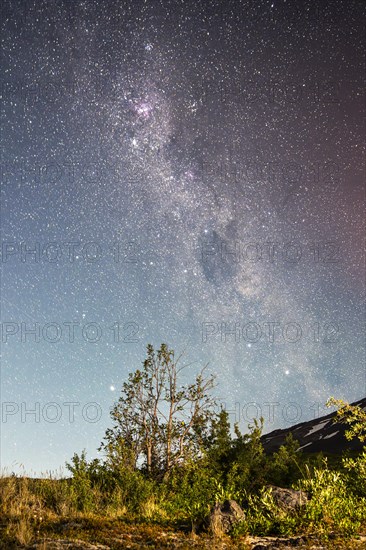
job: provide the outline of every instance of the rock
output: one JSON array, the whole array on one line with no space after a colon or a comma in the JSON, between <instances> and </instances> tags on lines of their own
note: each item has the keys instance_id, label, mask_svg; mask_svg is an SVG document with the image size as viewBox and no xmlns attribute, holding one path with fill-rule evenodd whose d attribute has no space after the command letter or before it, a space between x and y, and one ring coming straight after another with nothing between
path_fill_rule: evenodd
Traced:
<instances>
[{"instance_id":1,"label":"rock","mask_svg":"<svg viewBox=\"0 0 366 550\"><path fill-rule=\"evenodd\" d=\"M29 550L45 549L50 550L110 550L111 547L96 543L94 544L79 540L59 539L45 539L35 543L35 544L29 547L28 546Z\"/></svg>"},{"instance_id":2,"label":"rock","mask_svg":"<svg viewBox=\"0 0 366 550\"><path fill-rule=\"evenodd\" d=\"M225 500L223 504L217 503L211 510L210 514L205 523L212 534L217 536L229 532L236 523L243 520L245 516L243 511L235 500Z\"/></svg>"},{"instance_id":3,"label":"rock","mask_svg":"<svg viewBox=\"0 0 366 550\"><path fill-rule=\"evenodd\" d=\"M294 550L294 548L301 550L325 550L327 549L316 540L310 537L308 541L303 540L301 537L294 538L272 537L248 537L248 541L250 545L251 550Z\"/></svg>"},{"instance_id":4,"label":"rock","mask_svg":"<svg viewBox=\"0 0 366 550\"><path fill-rule=\"evenodd\" d=\"M299 491L291 489L287 489L271 485L268 485L267 488L271 489L273 498L278 507L286 511L291 510L295 510L306 504L308 502L308 498L307 494L303 491Z\"/></svg>"}]
</instances>

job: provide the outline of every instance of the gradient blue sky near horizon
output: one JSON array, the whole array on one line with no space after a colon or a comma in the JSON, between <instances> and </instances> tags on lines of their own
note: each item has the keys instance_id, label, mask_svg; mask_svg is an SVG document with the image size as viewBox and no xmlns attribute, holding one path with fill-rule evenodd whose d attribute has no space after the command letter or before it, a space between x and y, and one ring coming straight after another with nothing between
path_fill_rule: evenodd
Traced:
<instances>
[{"instance_id":1,"label":"gradient blue sky near horizon","mask_svg":"<svg viewBox=\"0 0 366 550\"><path fill-rule=\"evenodd\" d=\"M93 458L110 422L109 411L129 373L142 365L148 342L157 347L164 341L178 353L185 349L186 383L205 363L216 378L215 394L244 430L253 417L263 414L266 432L326 414L325 403L330 394L353 402L366 396L365 347L365 238L364 47L362 2L254 1L99 1L6 1L3 8L1 175L1 467L11 471L43 472L61 467L73 454L84 449Z\"/></svg>"}]
</instances>

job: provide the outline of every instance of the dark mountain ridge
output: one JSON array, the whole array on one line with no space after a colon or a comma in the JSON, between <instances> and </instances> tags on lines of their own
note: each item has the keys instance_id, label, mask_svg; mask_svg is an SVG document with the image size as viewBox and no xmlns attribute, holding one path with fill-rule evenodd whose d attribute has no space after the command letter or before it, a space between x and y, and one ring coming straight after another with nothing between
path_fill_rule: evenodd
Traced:
<instances>
[{"instance_id":1,"label":"dark mountain ridge","mask_svg":"<svg viewBox=\"0 0 366 550\"><path fill-rule=\"evenodd\" d=\"M271 453L277 451L282 444L284 444L287 435L291 432L295 440L299 441L301 451L308 453L315 453L320 452L337 454L347 449L354 450L361 450L365 445L365 443L361 443L358 438L348 441L345 436L345 432L349 426L341 422L334 422L336 411L319 418L297 424L288 428L275 430L267 434L262 435L261 440L265 451ZM351 404L357 405L366 411L366 397Z\"/></svg>"}]
</instances>

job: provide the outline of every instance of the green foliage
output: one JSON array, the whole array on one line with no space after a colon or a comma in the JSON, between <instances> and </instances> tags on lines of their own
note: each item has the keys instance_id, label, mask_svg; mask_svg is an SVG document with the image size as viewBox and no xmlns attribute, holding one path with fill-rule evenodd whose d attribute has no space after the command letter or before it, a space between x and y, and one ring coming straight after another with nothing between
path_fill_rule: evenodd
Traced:
<instances>
[{"instance_id":1,"label":"green foliage","mask_svg":"<svg viewBox=\"0 0 366 550\"><path fill-rule=\"evenodd\" d=\"M230 478L227 483L222 483L218 480L214 478L214 482L216 486L214 497L214 503L222 503L226 500L240 500L241 493L235 485L235 483Z\"/></svg>"},{"instance_id":2,"label":"green foliage","mask_svg":"<svg viewBox=\"0 0 366 550\"><path fill-rule=\"evenodd\" d=\"M229 415L225 409L221 408L220 412L212 419L211 430L208 440L208 444L206 450L210 463L212 471L218 473L223 472L227 473L232 449L232 438L230 430Z\"/></svg>"},{"instance_id":3,"label":"green foliage","mask_svg":"<svg viewBox=\"0 0 366 550\"><path fill-rule=\"evenodd\" d=\"M128 510L135 513L139 511L144 503L153 495L157 493L157 487L153 480L146 479L140 472L135 472L131 473L126 470L123 475L120 476L118 484L123 493L124 504L127 506Z\"/></svg>"},{"instance_id":4,"label":"green foliage","mask_svg":"<svg viewBox=\"0 0 366 550\"><path fill-rule=\"evenodd\" d=\"M343 458L342 462L344 467L347 472L347 482L349 487L352 491L355 494L362 497L366 497L366 450L364 449L362 453L355 459L351 458Z\"/></svg>"},{"instance_id":5,"label":"green foliage","mask_svg":"<svg viewBox=\"0 0 366 550\"><path fill-rule=\"evenodd\" d=\"M127 468L111 469L108 465L97 460L96 459L88 463L86 459L86 454L84 450L80 456L74 454L70 464L67 464L67 468L72 472L73 476L71 480L71 490L75 503L77 509L84 512L93 511L107 507L118 509L125 507L132 513L138 513L145 502L158 492L158 486L156 482L145 477L141 471L132 471Z\"/></svg>"},{"instance_id":6,"label":"green foliage","mask_svg":"<svg viewBox=\"0 0 366 550\"><path fill-rule=\"evenodd\" d=\"M335 420L348 424L349 428L345 431L346 439L351 440L357 437L362 442L366 441L366 411L359 406L350 404L342 400L332 397L327 400L326 407L335 406L338 408Z\"/></svg>"},{"instance_id":7,"label":"green foliage","mask_svg":"<svg viewBox=\"0 0 366 550\"><path fill-rule=\"evenodd\" d=\"M258 422L255 418L253 424L248 426L249 430L249 434L242 434L239 429L238 425L234 426L236 438L232 441L232 448L230 458L230 464L227 476L228 480L237 487L238 490L242 492L246 491L250 493L258 491L261 486L266 482L267 460L261 441L261 436L263 428L263 418Z\"/></svg>"},{"instance_id":8,"label":"green foliage","mask_svg":"<svg viewBox=\"0 0 366 550\"><path fill-rule=\"evenodd\" d=\"M169 500L166 504L166 508L169 513L182 518L190 520L193 531L197 525L208 513L222 487L219 480L211 476L207 464L203 461L193 462L193 461L183 467L177 469L173 472L168 484L169 490Z\"/></svg>"},{"instance_id":9,"label":"green foliage","mask_svg":"<svg viewBox=\"0 0 366 550\"><path fill-rule=\"evenodd\" d=\"M307 467L307 477L299 482L299 487L308 492L310 499L302 514L302 523L311 529L313 528L320 532L327 533L331 531L335 531L345 535L350 535L357 532L360 528L366 516L366 498L358 498L352 493L345 477L342 473L328 469L326 460L324 460L324 465L322 469L314 468L313 472Z\"/></svg>"},{"instance_id":10,"label":"green foliage","mask_svg":"<svg viewBox=\"0 0 366 550\"><path fill-rule=\"evenodd\" d=\"M299 444L293 437L291 432L286 438L284 445L281 445L278 451L274 453L268 460L268 474L267 472L268 479L271 484L283 487L289 487L298 479L301 474L301 454L298 450L299 448Z\"/></svg>"},{"instance_id":11,"label":"green foliage","mask_svg":"<svg viewBox=\"0 0 366 550\"><path fill-rule=\"evenodd\" d=\"M86 459L86 452L84 449L80 456L76 453L72 456L71 463L66 463L66 466L72 474L71 488L71 492L74 498L77 509L81 511L91 511L93 508L93 502L92 485L90 477L90 466Z\"/></svg>"},{"instance_id":12,"label":"green foliage","mask_svg":"<svg viewBox=\"0 0 366 550\"><path fill-rule=\"evenodd\" d=\"M34 489L36 493L40 498L44 506L59 515L66 515L71 512L72 512L75 507L75 490L72 489L72 480L66 479L56 479L48 478L40 480L39 484L36 485Z\"/></svg>"},{"instance_id":13,"label":"green foliage","mask_svg":"<svg viewBox=\"0 0 366 550\"><path fill-rule=\"evenodd\" d=\"M234 530L235 537L241 534L254 534L260 536L275 534L285 536L290 535L295 533L299 523L298 513L291 511L287 512L279 509L273 498L271 487L262 487L257 495L248 495L247 502L246 515L245 520L236 526Z\"/></svg>"}]
</instances>

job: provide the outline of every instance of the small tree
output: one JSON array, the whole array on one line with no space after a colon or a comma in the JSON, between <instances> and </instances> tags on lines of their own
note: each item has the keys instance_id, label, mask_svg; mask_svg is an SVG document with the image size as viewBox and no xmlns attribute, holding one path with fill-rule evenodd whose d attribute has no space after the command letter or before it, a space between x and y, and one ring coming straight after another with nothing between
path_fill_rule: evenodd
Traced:
<instances>
[{"instance_id":1,"label":"small tree","mask_svg":"<svg viewBox=\"0 0 366 550\"><path fill-rule=\"evenodd\" d=\"M233 442L230 428L229 415L227 411L221 406L220 412L212 419L210 436L207 443L207 456L210 464L210 468L214 474L226 474L230 466Z\"/></svg>"},{"instance_id":2,"label":"small tree","mask_svg":"<svg viewBox=\"0 0 366 550\"><path fill-rule=\"evenodd\" d=\"M268 476L272 484L283 486L290 486L303 474L299 463L302 455L299 450L300 446L298 441L295 440L291 431L286 437L284 442L277 451L272 454L268 461L269 465L269 469Z\"/></svg>"},{"instance_id":3,"label":"small tree","mask_svg":"<svg viewBox=\"0 0 366 550\"><path fill-rule=\"evenodd\" d=\"M116 468L142 469L150 476L167 477L175 465L191 457L200 456L207 440L212 419L215 402L209 393L214 386L214 376L205 376L205 367L196 376L193 384L179 386L179 376L188 365L180 365L182 355L176 358L173 350L169 350L166 344L162 344L156 352L151 344L147 346L147 357L143 363L143 368L129 374L128 380L124 383L121 395L111 412L111 417L115 425L106 431L104 441L101 446L106 452L109 464Z\"/></svg>"},{"instance_id":4,"label":"small tree","mask_svg":"<svg viewBox=\"0 0 366 550\"><path fill-rule=\"evenodd\" d=\"M90 473L91 471L91 467L86 458L86 451L82 450L80 457L76 452L71 459L71 463L66 462L66 467L72 474L71 488L75 501L78 510L86 511L91 509L93 503L92 486Z\"/></svg>"},{"instance_id":5,"label":"small tree","mask_svg":"<svg viewBox=\"0 0 366 550\"><path fill-rule=\"evenodd\" d=\"M235 479L236 486L254 493L258 488L264 484L266 475L266 457L261 440L264 422L263 416L258 420L254 417L253 424L248 424L249 433L242 434L237 423L234 426L235 438L232 445L232 452L230 462L231 471L229 473L229 477L234 480Z\"/></svg>"}]
</instances>

